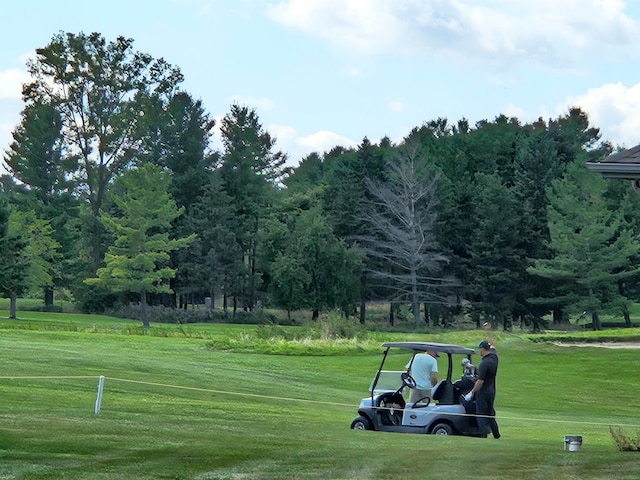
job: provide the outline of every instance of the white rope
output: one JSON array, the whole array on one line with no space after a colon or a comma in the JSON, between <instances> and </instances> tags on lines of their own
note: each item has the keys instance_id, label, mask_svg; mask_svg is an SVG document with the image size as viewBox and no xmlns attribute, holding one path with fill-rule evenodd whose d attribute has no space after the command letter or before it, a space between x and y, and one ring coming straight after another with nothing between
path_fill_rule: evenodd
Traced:
<instances>
[{"instance_id":1,"label":"white rope","mask_svg":"<svg viewBox=\"0 0 640 480\"><path fill-rule=\"evenodd\" d=\"M273 400L302 402L335 406L354 408L353 404L298 398L229 391L198 387L193 387L162 383L119 378L118 377L103 377L111 381L185 390L217 394L269 399ZM614 426L636 428L640 428L640 425L625 423L620 423L588 422L575 420L561 419L535 418L539 422L557 423L598 426L605 426L609 427ZM95 375L91 376L0 376L0 379L9 379L13 380L20 379L96 379ZM448 416L476 417L477 418L493 418L491 416L476 414L449 412L444 412ZM514 417L496 416L501 422L506 420L531 422L531 417ZM401 411L403 408L381 407L371 407L377 410ZM409 409L419 411L421 408L411 408Z\"/></svg>"}]
</instances>

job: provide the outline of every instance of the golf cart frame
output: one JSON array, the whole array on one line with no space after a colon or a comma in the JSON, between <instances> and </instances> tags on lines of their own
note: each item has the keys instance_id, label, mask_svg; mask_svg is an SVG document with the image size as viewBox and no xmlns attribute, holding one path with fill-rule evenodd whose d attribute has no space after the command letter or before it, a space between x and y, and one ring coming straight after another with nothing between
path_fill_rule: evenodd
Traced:
<instances>
[{"instance_id":1,"label":"golf cart frame","mask_svg":"<svg viewBox=\"0 0 640 480\"><path fill-rule=\"evenodd\" d=\"M385 348L380 365L370 387L370 396L362 399L358 411L358 416L351 424L351 429L411 433L420 433L446 435L460 435L477 436L478 431L475 413L475 402L465 402L463 395L473 387L472 381L461 377L453 383L453 355L462 355L470 360L475 350L456 345L420 342L391 342L381 344ZM426 397L413 403L407 401L403 393L405 389L415 387L415 380L405 371L393 371L384 369L389 353L392 350L401 349L413 353L409 362L413 362L414 355L430 351L438 352L440 359L447 357L446 377L437 383L433 390L432 399ZM462 358L455 364L460 365ZM440 365L439 372L443 371Z\"/></svg>"}]
</instances>

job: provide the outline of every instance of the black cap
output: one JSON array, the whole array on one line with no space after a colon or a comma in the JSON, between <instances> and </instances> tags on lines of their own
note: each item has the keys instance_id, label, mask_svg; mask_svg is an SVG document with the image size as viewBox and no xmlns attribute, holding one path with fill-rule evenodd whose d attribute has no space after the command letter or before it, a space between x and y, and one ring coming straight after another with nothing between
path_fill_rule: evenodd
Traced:
<instances>
[{"instance_id":1,"label":"black cap","mask_svg":"<svg viewBox=\"0 0 640 480\"><path fill-rule=\"evenodd\" d=\"M484 340L479 343L478 348L483 349L489 350L490 349L490 345L488 341L486 340Z\"/></svg>"}]
</instances>

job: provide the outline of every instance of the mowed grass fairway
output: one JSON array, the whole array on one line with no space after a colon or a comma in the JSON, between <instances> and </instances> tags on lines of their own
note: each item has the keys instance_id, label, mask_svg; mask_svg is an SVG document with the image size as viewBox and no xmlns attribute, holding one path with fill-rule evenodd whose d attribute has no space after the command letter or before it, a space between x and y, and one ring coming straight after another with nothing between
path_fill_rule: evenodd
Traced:
<instances>
[{"instance_id":1,"label":"mowed grass fairway","mask_svg":"<svg viewBox=\"0 0 640 480\"><path fill-rule=\"evenodd\" d=\"M323 345L305 345L305 355L282 355L222 350L213 346L222 337L247 338L257 329L253 326L213 325L154 325L145 333L133 322L94 316L19 312L19 320L6 320L7 313L0 311L0 446L0 479L386 479L393 478L462 479L640 479L640 452L619 452L610 437L609 426L621 426L629 436L640 433L640 379L637 372L640 350L557 346L551 343L535 343L525 334L495 334L500 358L497 410L503 436L500 440L385 433L349 430L360 400L365 395L381 357L381 340L439 341L475 347L484 332L474 331L432 335L375 334L375 338L345 348L345 353L328 355ZM564 435L583 435L582 451L572 453L563 449ZM106 376L100 415L93 414L99 375ZM640 331L632 328L624 333L638 338ZM402 366L406 356L392 359Z\"/></svg>"}]
</instances>

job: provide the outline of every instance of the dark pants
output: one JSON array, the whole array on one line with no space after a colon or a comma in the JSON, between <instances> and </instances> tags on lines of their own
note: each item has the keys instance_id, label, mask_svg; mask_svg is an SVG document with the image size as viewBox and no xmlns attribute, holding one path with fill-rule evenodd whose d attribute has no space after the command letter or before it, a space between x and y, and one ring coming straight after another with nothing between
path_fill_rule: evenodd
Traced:
<instances>
[{"instance_id":1,"label":"dark pants","mask_svg":"<svg viewBox=\"0 0 640 480\"><path fill-rule=\"evenodd\" d=\"M477 420L480 436L486 437L490 430L495 438L499 438L500 436L498 425L495 419L495 411L494 407L495 391L487 391L482 389L475 394L476 406Z\"/></svg>"}]
</instances>

